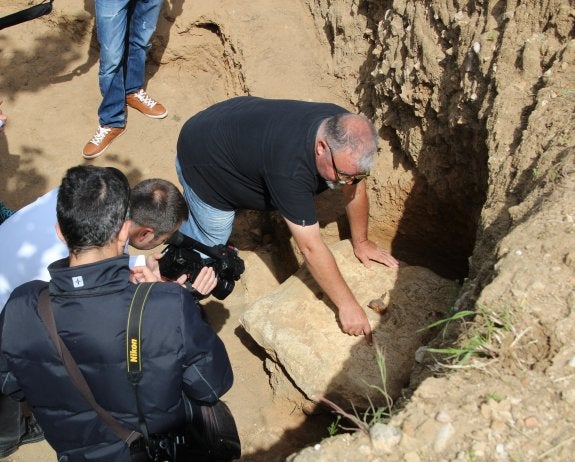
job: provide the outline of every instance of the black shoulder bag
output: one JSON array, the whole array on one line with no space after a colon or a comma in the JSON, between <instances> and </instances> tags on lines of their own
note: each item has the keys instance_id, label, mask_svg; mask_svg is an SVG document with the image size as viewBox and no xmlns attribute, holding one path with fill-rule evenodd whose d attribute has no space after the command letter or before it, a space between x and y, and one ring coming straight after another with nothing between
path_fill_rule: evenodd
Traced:
<instances>
[{"instance_id":1,"label":"black shoulder bag","mask_svg":"<svg viewBox=\"0 0 575 462\"><path fill-rule=\"evenodd\" d=\"M234 419L228 407L221 400L211 406L193 406L195 410L192 423L187 425L185 432L179 432L160 434L149 434L144 416L139 403L138 394L138 384L142 375L140 330L145 303L154 283L140 283L136 289L129 310L127 328L126 358L128 371L128 378L134 389L141 433L128 429L97 403L83 375L63 341L58 335L51 307L48 289L41 291L38 301L38 312L74 384L100 417L120 439L129 445L132 462L188 462L192 456L194 461L225 462L234 460L240 457L241 449L239 437Z\"/></svg>"}]
</instances>

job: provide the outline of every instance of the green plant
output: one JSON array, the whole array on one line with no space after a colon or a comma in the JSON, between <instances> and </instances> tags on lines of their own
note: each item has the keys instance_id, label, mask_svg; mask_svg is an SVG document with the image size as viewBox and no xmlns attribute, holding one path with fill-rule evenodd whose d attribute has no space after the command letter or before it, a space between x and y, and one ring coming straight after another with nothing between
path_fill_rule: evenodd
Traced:
<instances>
[{"instance_id":1,"label":"green plant","mask_svg":"<svg viewBox=\"0 0 575 462\"><path fill-rule=\"evenodd\" d=\"M338 433L339 429L339 423L341 419L341 415L337 415L335 421L331 422L330 424L327 428L329 437L333 437L334 436Z\"/></svg>"},{"instance_id":2,"label":"green plant","mask_svg":"<svg viewBox=\"0 0 575 462\"><path fill-rule=\"evenodd\" d=\"M326 404L334 410L338 415L334 428L332 423L328 428L331 437L336 432L338 428L347 431L359 430L369 435L369 428L376 423L381 422L390 418L390 411L393 405L393 401L386 390L386 382L387 374L384 355L380 347L376 344L376 359L381 380L382 385L368 384L364 381L368 387L376 390L382 394L386 403L385 407L377 407L369 396L367 397L369 404L369 408L360 413L351 402L353 413L347 412L332 401L322 396L318 397L320 401ZM343 416L355 426L355 428L345 427L339 422Z\"/></svg>"},{"instance_id":3,"label":"green plant","mask_svg":"<svg viewBox=\"0 0 575 462\"><path fill-rule=\"evenodd\" d=\"M499 403L500 402L505 398L501 396L495 392L488 392L485 396L485 397L487 401L492 400Z\"/></svg>"},{"instance_id":4,"label":"green plant","mask_svg":"<svg viewBox=\"0 0 575 462\"><path fill-rule=\"evenodd\" d=\"M510 312L506 309L503 310L501 316L497 316L493 311L489 312L486 308L480 307L475 311L464 310L456 312L447 318L440 320L429 325L425 328L431 328L457 320L461 320L472 315L475 321L471 326L463 337L460 345L443 348L426 348L428 352L441 354L444 355L446 360L459 366L461 366L468 362L471 357L495 357L497 354L497 349L493 342L498 337L497 330L501 328L508 331L511 327Z\"/></svg>"},{"instance_id":5,"label":"green plant","mask_svg":"<svg viewBox=\"0 0 575 462\"><path fill-rule=\"evenodd\" d=\"M533 178L536 179L541 175L540 169L537 167L535 167L531 169Z\"/></svg>"}]
</instances>

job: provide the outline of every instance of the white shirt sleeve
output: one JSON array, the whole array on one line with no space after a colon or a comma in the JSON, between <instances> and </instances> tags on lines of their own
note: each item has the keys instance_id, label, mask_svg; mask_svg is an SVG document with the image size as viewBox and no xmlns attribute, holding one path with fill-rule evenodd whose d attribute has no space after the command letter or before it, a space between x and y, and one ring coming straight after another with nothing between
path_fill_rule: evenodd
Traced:
<instances>
[{"instance_id":1,"label":"white shirt sleeve","mask_svg":"<svg viewBox=\"0 0 575 462\"><path fill-rule=\"evenodd\" d=\"M68 256L68 250L65 244L61 242L56 233L55 227L57 220L56 213L57 187L42 196L32 203L19 210L7 219L0 227L0 311L2 310L11 292L20 285L31 280L40 280L49 281L50 277L47 267L50 263Z\"/></svg>"}]
</instances>

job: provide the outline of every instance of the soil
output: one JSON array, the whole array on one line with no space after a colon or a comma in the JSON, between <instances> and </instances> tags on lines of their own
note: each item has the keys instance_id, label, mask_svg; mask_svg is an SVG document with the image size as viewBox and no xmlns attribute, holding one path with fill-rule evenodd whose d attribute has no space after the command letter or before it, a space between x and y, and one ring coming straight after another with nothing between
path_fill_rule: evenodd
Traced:
<instances>
[{"instance_id":1,"label":"soil","mask_svg":"<svg viewBox=\"0 0 575 462\"><path fill-rule=\"evenodd\" d=\"M575 418L575 294L575 148L575 6L572 1L478 2L347 0L235 0L167 0L150 51L147 90L171 111L165 120L152 120L130 110L127 132L92 164L120 167L134 184L147 177L162 177L177 183L174 167L175 143L184 120L210 104L239 94L333 102L369 115L379 129L381 153L370 177L370 237L387 244L395 256L463 283L454 311L468 309L480 314L461 323L451 323L430 346L473 350L469 361L448 360L441 354L421 354L410 385L388 424L401 431L401 440L379 442L360 433L325 440L333 415L306 416L290 401L274 394L264 364L265 354L239 326L238 317L255 297L276 286L297 268L297 261L283 261L286 238L275 217L243 212L237 221L232 238L246 261L260 260L267 273L245 272L251 287L261 286L261 293L247 293L241 283L226 301L207 300L204 305L208 318L226 345L235 371L235 385L225 398L237 419L245 461L279 461L311 444L291 461L306 461L573 460ZM16 210L56 186L67 168L82 163L81 150L96 128L100 96L97 84L98 52L93 23L93 2L57 2L51 15L0 31L0 96L9 121L0 140L0 200ZM319 197L318 206L325 239L332 242L346 236L343 212L335 209L333 196ZM54 453L45 442L24 446L7 461L54 461ZM35 2L18 0L0 4L0 17ZM480 337L482 344L468 347Z\"/></svg>"}]
</instances>

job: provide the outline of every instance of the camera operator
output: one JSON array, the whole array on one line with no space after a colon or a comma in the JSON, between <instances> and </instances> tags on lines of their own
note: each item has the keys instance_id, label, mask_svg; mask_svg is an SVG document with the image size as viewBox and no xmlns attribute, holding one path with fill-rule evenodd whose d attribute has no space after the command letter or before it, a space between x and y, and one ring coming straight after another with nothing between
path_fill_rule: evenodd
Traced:
<instances>
[{"instance_id":1,"label":"camera operator","mask_svg":"<svg viewBox=\"0 0 575 462\"><path fill-rule=\"evenodd\" d=\"M155 285L148 295L140 327L142 340L139 345L143 366L138 388L138 402L126 372L126 324L133 296L138 286L129 282L130 271L124 250L130 234L128 181L120 171L110 167L78 166L68 170L57 192L57 233L67 244L70 256L49 265L50 283L34 281L21 285L13 291L0 318L0 381L3 393L30 403L50 445L56 450L58 461L131 462L130 449L104 422L84 400L68 374L44 325L38 318L37 299L43 290L48 289L58 334L71 352L97 402L129 429L139 432L139 410L144 417L150 434L162 434L177 430L190 421L189 404L214 404L232 385L233 375L225 347L210 326L203 321L191 294L177 284L165 283Z\"/></svg>"},{"instance_id":2,"label":"camera operator","mask_svg":"<svg viewBox=\"0 0 575 462\"><path fill-rule=\"evenodd\" d=\"M19 210L0 226L0 251L4 257L0 261L0 313L14 288L26 282L33 280L50 281L50 276L47 267L49 263L68 255L68 248L59 238L55 229L56 221L56 204L58 187ZM163 243L178 227L188 214L186 202L176 186L170 182L162 179L147 179L135 185L130 194L130 215L129 244L139 250L149 250ZM33 416L20 408L20 403L0 395L0 458L6 457L16 451L20 445L43 439L42 431L37 424ZM147 256L145 264L136 262L142 258L130 257L131 277L132 282L140 282L146 280L154 280L159 277L158 259L160 254ZM192 287L200 294L207 295L216 287L217 281L213 268L205 267L192 282Z\"/></svg>"}]
</instances>

